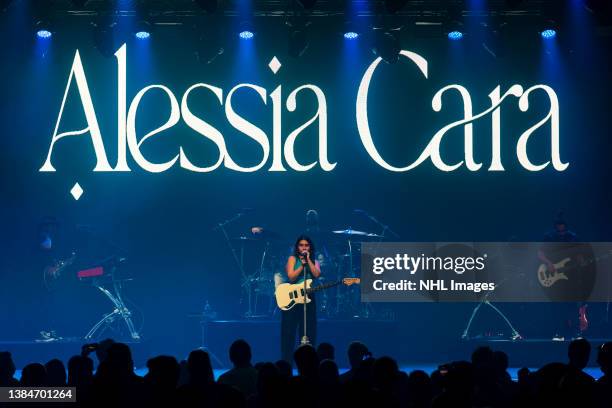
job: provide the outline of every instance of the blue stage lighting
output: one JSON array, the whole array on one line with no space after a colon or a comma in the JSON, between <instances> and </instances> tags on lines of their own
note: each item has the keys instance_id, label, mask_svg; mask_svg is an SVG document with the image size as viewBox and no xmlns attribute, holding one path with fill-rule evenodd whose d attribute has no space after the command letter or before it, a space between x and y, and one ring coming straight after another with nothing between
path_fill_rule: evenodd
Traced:
<instances>
[{"instance_id":1,"label":"blue stage lighting","mask_svg":"<svg viewBox=\"0 0 612 408\"><path fill-rule=\"evenodd\" d=\"M53 35L52 34L49 30L43 29L41 29L36 32L38 38L45 39L49 38Z\"/></svg>"},{"instance_id":2,"label":"blue stage lighting","mask_svg":"<svg viewBox=\"0 0 612 408\"><path fill-rule=\"evenodd\" d=\"M246 31L242 31L239 33L239 37L244 40L252 39L254 37L254 33L252 31L244 30Z\"/></svg>"},{"instance_id":3,"label":"blue stage lighting","mask_svg":"<svg viewBox=\"0 0 612 408\"><path fill-rule=\"evenodd\" d=\"M350 31L345 33L344 34L344 38L347 39L351 40L356 39L360 36L359 35L357 32Z\"/></svg>"},{"instance_id":4,"label":"blue stage lighting","mask_svg":"<svg viewBox=\"0 0 612 408\"><path fill-rule=\"evenodd\" d=\"M546 29L541 32L541 34L542 38L547 39L551 39L555 37L556 37L557 32L553 29Z\"/></svg>"},{"instance_id":5,"label":"blue stage lighting","mask_svg":"<svg viewBox=\"0 0 612 408\"><path fill-rule=\"evenodd\" d=\"M150 37L150 33L146 31L139 31L135 33L135 37L138 39L142 40L147 39Z\"/></svg>"},{"instance_id":6,"label":"blue stage lighting","mask_svg":"<svg viewBox=\"0 0 612 408\"><path fill-rule=\"evenodd\" d=\"M461 40L463 37L463 33L459 31L452 31L448 33L448 39L453 40Z\"/></svg>"}]
</instances>

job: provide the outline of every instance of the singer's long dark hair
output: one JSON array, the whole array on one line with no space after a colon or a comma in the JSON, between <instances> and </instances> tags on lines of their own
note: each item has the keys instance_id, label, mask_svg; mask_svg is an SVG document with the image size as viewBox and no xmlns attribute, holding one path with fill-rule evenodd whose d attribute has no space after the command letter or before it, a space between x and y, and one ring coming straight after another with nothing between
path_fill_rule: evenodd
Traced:
<instances>
[{"instance_id":1,"label":"singer's long dark hair","mask_svg":"<svg viewBox=\"0 0 612 408\"><path fill-rule=\"evenodd\" d=\"M309 243L310 247L310 259L314 261L315 257L315 247L313 242L311 238L305 235L300 235L297 239L294 246L294 255L298 260L300 256L300 253L298 249L299 242L303 240L307 241Z\"/></svg>"}]
</instances>

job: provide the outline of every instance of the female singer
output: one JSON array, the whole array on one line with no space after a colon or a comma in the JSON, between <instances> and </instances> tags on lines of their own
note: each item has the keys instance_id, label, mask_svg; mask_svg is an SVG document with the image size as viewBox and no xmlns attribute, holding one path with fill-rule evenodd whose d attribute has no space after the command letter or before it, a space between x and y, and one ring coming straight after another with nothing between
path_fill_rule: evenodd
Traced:
<instances>
[{"instance_id":1,"label":"female singer","mask_svg":"<svg viewBox=\"0 0 612 408\"><path fill-rule=\"evenodd\" d=\"M304 235L298 237L294 246L294 253L288 258L285 269L288 280L291 284L303 283L305 274L307 279L315 279L319 277L321 273L319 264L315 256L315 248L311 239ZM300 339L301 339L304 333L304 316L303 305L297 305L286 311L281 311L281 358L287 362L292 363L292 357L296 342L296 330ZM316 305L314 294L307 295L312 300L307 305L307 316L306 321L307 336L311 344L315 346L316 340Z\"/></svg>"}]
</instances>

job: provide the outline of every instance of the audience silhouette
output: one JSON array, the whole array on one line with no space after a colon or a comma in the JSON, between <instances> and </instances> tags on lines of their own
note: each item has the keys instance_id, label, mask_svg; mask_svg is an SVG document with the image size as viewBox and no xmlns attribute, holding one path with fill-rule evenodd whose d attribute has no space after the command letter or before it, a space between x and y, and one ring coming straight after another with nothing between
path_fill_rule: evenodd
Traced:
<instances>
[{"instance_id":1,"label":"audience silhouette","mask_svg":"<svg viewBox=\"0 0 612 408\"><path fill-rule=\"evenodd\" d=\"M603 374L597 381L595 390L596 390L595 398L599 405L599 407L612 407L612 381L610 376L612 375L612 342L607 342L600 346L598 350L597 361Z\"/></svg>"},{"instance_id":2,"label":"audience silhouette","mask_svg":"<svg viewBox=\"0 0 612 408\"><path fill-rule=\"evenodd\" d=\"M333 345L329 343L325 342L318 344L317 350L317 354L320 362L327 359L331 360L335 360L335 349Z\"/></svg>"},{"instance_id":3,"label":"audience silhouette","mask_svg":"<svg viewBox=\"0 0 612 408\"><path fill-rule=\"evenodd\" d=\"M519 370L518 381L514 382L508 372L509 358L504 352L485 347L475 348L470 361L455 361L442 365L430 375L423 371L402 372L393 358L385 356L374 358L363 342L352 342L348 348L349 370L341 375L335 361L334 346L324 342L316 349L309 345L302 345L295 350L293 357L298 375L293 375L290 362L284 361L258 363L253 367L251 347L241 338L231 344L228 354L233 367L215 381L209 354L203 350L193 350L186 360L178 362L174 356L160 355L147 360L147 372L143 379L135 373L131 351L128 345L108 339L99 344L84 345L81 354L71 357L66 368L61 360L53 359L44 364L30 363L23 368L20 381L15 378L15 365L10 352L0 352L0 387L58 387L69 386L77 388L77 403L69 406L92 407L139 407L143 406L186 407L328 407L361 406L421 408L501 407L575 407L612 408L612 341L597 348L597 362L603 374L597 381L583 370L588 366L592 345L585 339L576 339L568 345L568 363L552 362L533 372L526 368ZM94 362L89 356L94 350L99 361L94 374Z\"/></svg>"},{"instance_id":4,"label":"audience silhouette","mask_svg":"<svg viewBox=\"0 0 612 408\"><path fill-rule=\"evenodd\" d=\"M238 390L247 398L256 393L257 377L257 370L251 365L251 349L249 345L246 341L240 339L233 342L229 350L229 357L234 367L220 376L218 380L219 383L235 387Z\"/></svg>"},{"instance_id":5,"label":"audience silhouette","mask_svg":"<svg viewBox=\"0 0 612 408\"><path fill-rule=\"evenodd\" d=\"M4 387L17 386L19 382L14 376L16 369L14 362L13 362L11 353L7 352L0 352L0 386Z\"/></svg>"}]
</instances>

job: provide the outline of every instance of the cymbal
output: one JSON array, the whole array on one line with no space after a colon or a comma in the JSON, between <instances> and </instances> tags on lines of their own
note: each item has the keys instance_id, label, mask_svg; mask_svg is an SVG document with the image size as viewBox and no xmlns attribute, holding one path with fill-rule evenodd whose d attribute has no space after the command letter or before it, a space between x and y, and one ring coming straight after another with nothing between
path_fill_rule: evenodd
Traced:
<instances>
[{"instance_id":1,"label":"cymbal","mask_svg":"<svg viewBox=\"0 0 612 408\"><path fill-rule=\"evenodd\" d=\"M251 227L249 236L253 237L259 240L278 240L282 239L282 235L275 231L263 228L264 227L253 226L255 227Z\"/></svg>"},{"instance_id":2,"label":"cymbal","mask_svg":"<svg viewBox=\"0 0 612 408\"><path fill-rule=\"evenodd\" d=\"M331 231L335 234L338 234L350 236L366 236L370 235L366 232L354 230L350 228L343 230L337 230Z\"/></svg>"}]
</instances>

